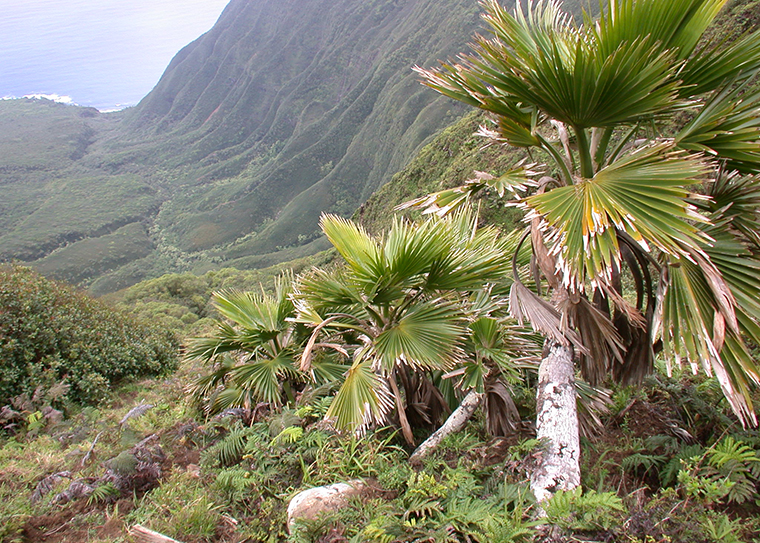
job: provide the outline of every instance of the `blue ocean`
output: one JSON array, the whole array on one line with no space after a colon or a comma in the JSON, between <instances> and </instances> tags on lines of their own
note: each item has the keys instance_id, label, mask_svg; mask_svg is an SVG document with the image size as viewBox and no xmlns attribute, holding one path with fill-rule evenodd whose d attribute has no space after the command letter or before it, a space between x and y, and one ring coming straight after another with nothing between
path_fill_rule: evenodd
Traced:
<instances>
[{"instance_id":1,"label":"blue ocean","mask_svg":"<svg viewBox=\"0 0 760 543\"><path fill-rule=\"evenodd\" d=\"M174 55L183 47L210 29L229 0L3 0L0 4L0 98L40 95L107 111L135 105L153 88Z\"/></svg>"}]
</instances>

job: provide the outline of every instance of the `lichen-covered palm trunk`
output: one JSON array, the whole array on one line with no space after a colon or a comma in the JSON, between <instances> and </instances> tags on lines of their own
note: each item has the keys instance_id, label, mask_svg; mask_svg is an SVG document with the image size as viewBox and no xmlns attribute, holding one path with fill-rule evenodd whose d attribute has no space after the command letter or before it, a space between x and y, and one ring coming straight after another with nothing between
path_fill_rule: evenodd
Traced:
<instances>
[{"instance_id":1,"label":"lichen-covered palm trunk","mask_svg":"<svg viewBox=\"0 0 760 543\"><path fill-rule=\"evenodd\" d=\"M548 353L543 359L540 366L537 396L537 438L543 441L542 453L538 461L538 465L531 476L531 488L536 498L540 502L549 498L558 490L570 490L580 485L580 472L579 459L580 451L579 434L572 348L555 342L548 342Z\"/></svg>"}]
</instances>

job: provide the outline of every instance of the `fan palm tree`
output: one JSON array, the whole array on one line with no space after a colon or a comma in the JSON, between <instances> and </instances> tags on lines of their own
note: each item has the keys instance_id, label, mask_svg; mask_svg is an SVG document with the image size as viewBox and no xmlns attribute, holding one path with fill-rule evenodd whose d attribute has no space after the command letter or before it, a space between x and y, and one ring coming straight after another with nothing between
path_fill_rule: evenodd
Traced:
<instances>
[{"instance_id":1,"label":"fan palm tree","mask_svg":"<svg viewBox=\"0 0 760 543\"><path fill-rule=\"evenodd\" d=\"M327 414L339 428L360 432L371 425L386 422L394 408L407 443L414 444L411 419L432 424L449 407L441 390L448 381L440 377L470 359L467 350L475 341L482 352L499 339L496 321L490 316L500 304L490 296L483 284L503 278L510 268L510 253L514 252L516 238L501 238L494 228L477 228L472 212L466 211L445 219L430 220L417 224L397 219L387 234L377 240L351 221L330 215L322 216L320 227L347 263L344 267L332 270L314 269L299 278L295 287L295 299L299 321L313 327L312 339L304 351L300 370L307 372L312 370L311 358L319 338L323 348L334 349L340 347L350 359L350 366ZM463 368L463 389L467 389L487 373L482 355ZM506 366L506 357L500 352L490 359ZM479 296L470 295L474 291L481 291ZM496 365L489 366L496 373Z\"/></svg>"},{"instance_id":2,"label":"fan palm tree","mask_svg":"<svg viewBox=\"0 0 760 543\"><path fill-rule=\"evenodd\" d=\"M295 390L314 376L316 382L329 382L338 378L346 368L327 359L318 359L310 376L298 371L298 362L311 332L303 325L293 322L295 308L291 298L293 278L289 274L275 279L274 294L230 290L214 293L214 304L223 319L218 321L216 334L191 340L186 355L186 359L206 361L214 365L213 371L199 378L193 385L192 396L205 405L208 412L214 413L235 407L250 408L258 402L265 402L275 407L295 401Z\"/></svg>"},{"instance_id":3,"label":"fan palm tree","mask_svg":"<svg viewBox=\"0 0 760 543\"><path fill-rule=\"evenodd\" d=\"M538 435L548 443L541 466L532 476L532 487L539 500L579 484L579 445L573 381L577 359L582 375L594 385L609 376L624 382L637 382L651 370L656 353L670 363L685 363L716 376L732 409L744 424L757 424L750 393L760 376L744 340L760 341L760 240L759 232L760 95L752 81L760 68L760 33L748 33L731 42L702 40L702 36L727 0L609 0L596 20L587 14L579 25L553 1L531 1L509 13L494 0L483 0L484 16L492 35L475 37L474 51L436 69L416 68L426 84L443 94L491 113L493 124L480 131L494 142L521 147L540 164L521 164L497 177L481 172L465 185L408 203L444 214L484 188L506 196L525 211L528 225L523 240L532 246L536 275L542 279L534 291L515 278L509 307L514 317L527 320L548 339L539 374Z\"/></svg>"}]
</instances>

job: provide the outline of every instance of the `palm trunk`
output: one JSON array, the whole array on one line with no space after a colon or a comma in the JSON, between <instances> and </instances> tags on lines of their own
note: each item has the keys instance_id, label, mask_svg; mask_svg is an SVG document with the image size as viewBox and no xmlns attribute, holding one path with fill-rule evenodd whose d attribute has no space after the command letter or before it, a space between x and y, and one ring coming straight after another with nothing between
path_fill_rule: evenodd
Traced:
<instances>
[{"instance_id":1,"label":"palm trunk","mask_svg":"<svg viewBox=\"0 0 760 543\"><path fill-rule=\"evenodd\" d=\"M548 355L543 359L539 368L539 377L537 397L537 438L546 442L537 467L531 475L531 488L537 500L541 502L549 498L558 490L570 490L580 485L580 468L579 464L580 448L572 347L550 342Z\"/></svg>"}]
</instances>

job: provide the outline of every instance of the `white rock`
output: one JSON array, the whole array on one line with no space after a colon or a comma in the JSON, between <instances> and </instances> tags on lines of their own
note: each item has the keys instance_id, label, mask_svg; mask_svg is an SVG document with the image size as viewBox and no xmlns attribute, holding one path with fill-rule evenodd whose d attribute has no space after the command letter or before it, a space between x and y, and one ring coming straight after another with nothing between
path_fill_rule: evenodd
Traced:
<instances>
[{"instance_id":1,"label":"white rock","mask_svg":"<svg viewBox=\"0 0 760 543\"><path fill-rule=\"evenodd\" d=\"M312 520L317 518L321 512L336 511L347 506L349 497L362 495L368 492L369 488L362 480L353 480L346 483L339 483L310 489L300 492L290 500L287 512L288 518L287 522L289 531L297 519L305 519Z\"/></svg>"}]
</instances>

